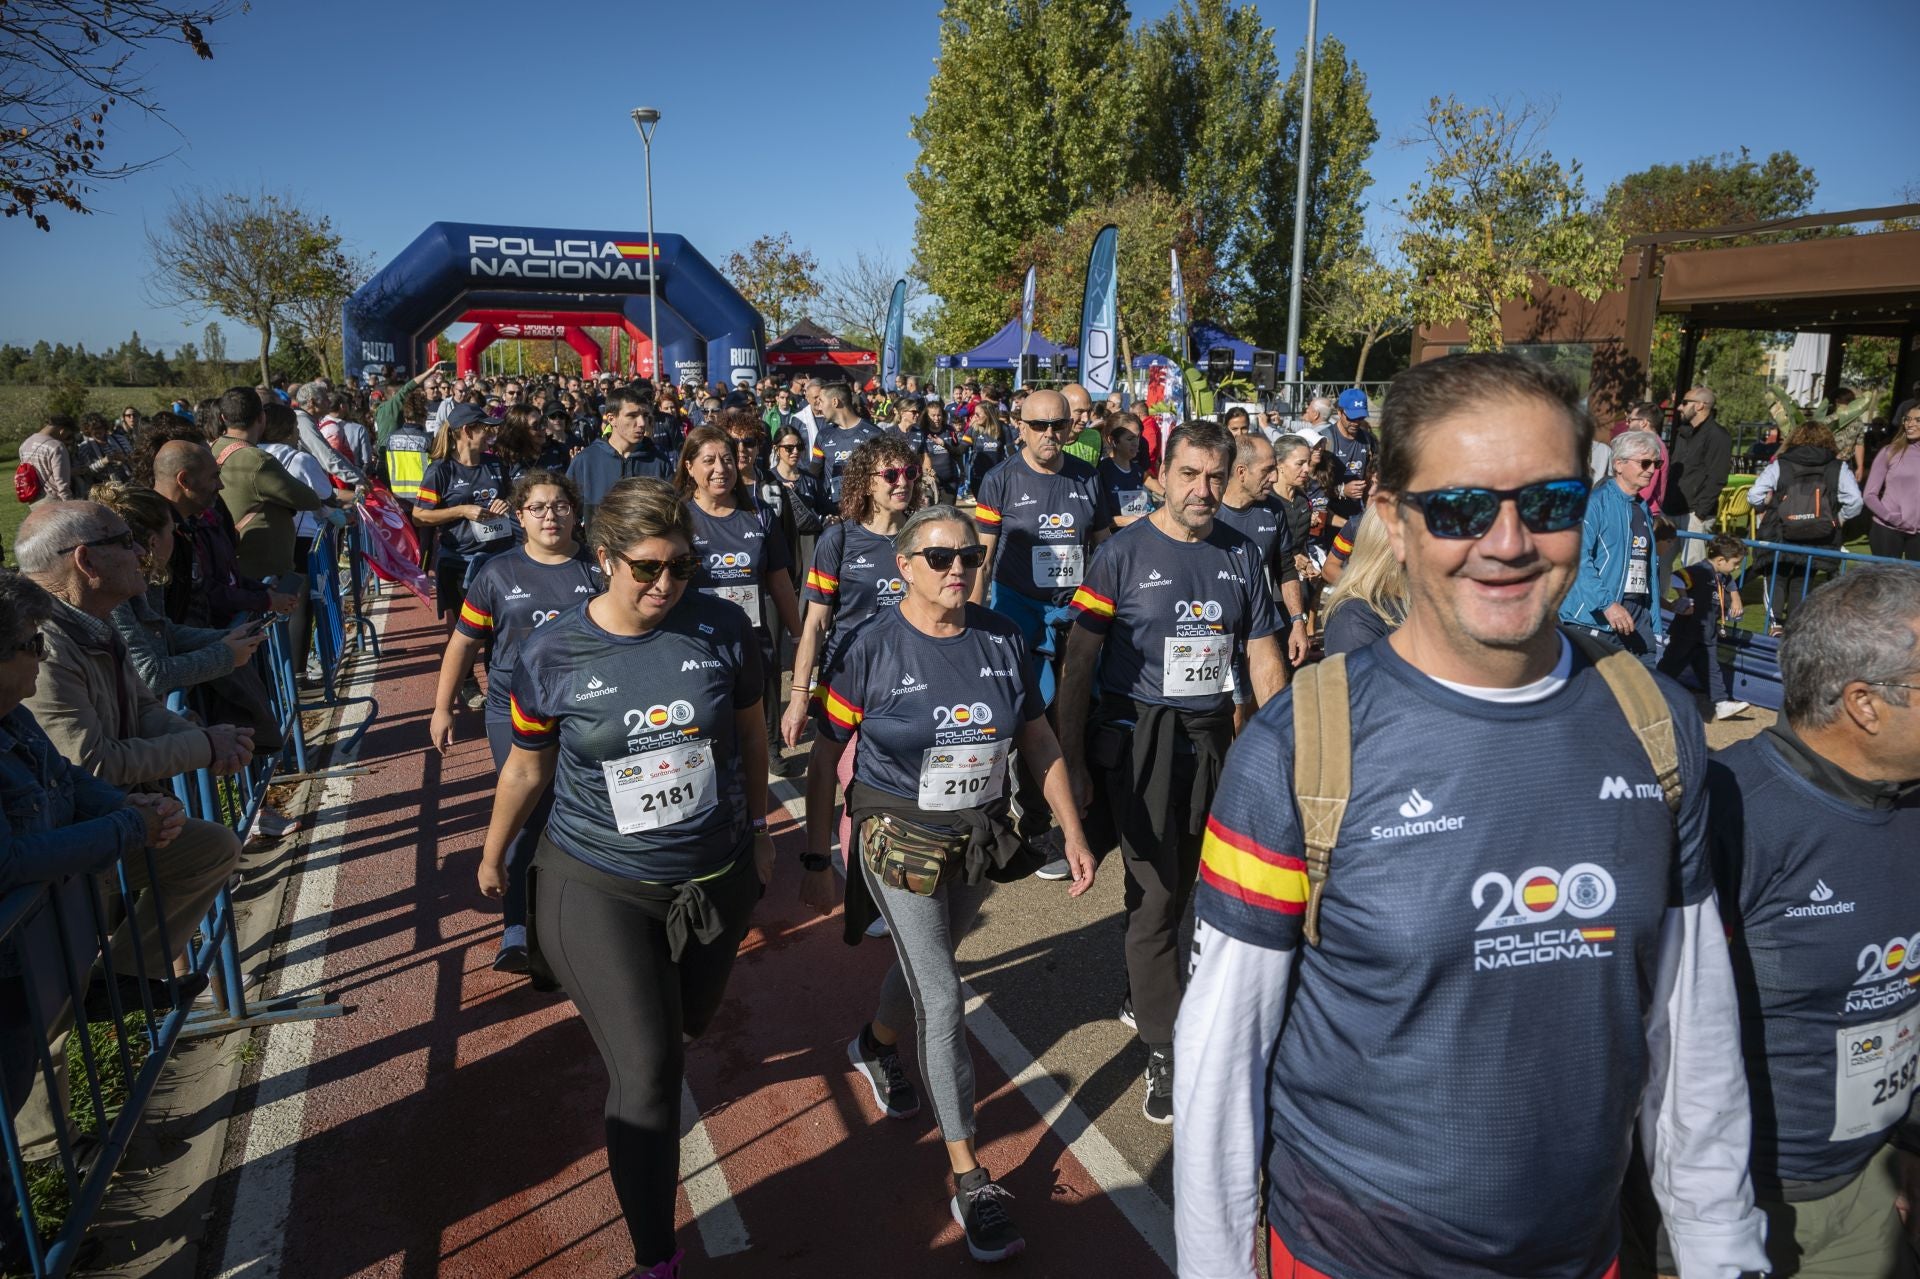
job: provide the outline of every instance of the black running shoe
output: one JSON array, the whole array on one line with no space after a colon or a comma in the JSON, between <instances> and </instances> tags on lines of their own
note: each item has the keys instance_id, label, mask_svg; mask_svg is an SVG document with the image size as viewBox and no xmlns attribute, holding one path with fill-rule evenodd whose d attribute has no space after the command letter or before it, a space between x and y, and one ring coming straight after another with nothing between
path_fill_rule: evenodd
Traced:
<instances>
[{"instance_id":1,"label":"black running shoe","mask_svg":"<svg viewBox=\"0 0 1920 1279\"><path fill-rule=\"evenodd\" d=\"M1138 1025L1130 993L1123 1000L1117 1018L1121 1023L1137 1032Z\"/></svg>"},{"instance_id":2,"label":"black running shoe","mask_svg":"<svg viewBox=\"0 0 1920 1279\"><path fill-rule=\"evenodd\" d=\"M1156 1050L1151 1052L1145 1075L1145 1093L1143 1103L1143 1115L1151 1122L1162 1125L1170 1125L1173 1121L1173 1059L1170 1052Z\"/></svg>"},{"instance_id":3,"label":"black running shoe","mask_svg":"<svg viewBox=\"0 0 1920 1279\"><path fill-rule=\"evenodd\" d=\"M956 1193L949 1204L954 1221L962 1226L970 1254L976 1261L993 1262L1006 1259L1024 1251L1024 1240L1008 1214L1004 1201L1013 1196L994 1181L984 1167L977 1168L956 1178Z\"/></svg>"},{"instance_id":4,"label":"black running shoe","mask_svg":"<svg viewBox=\"0 0 1920 1279\"><path fill-rule=\"evenodd\" d=\"M871 1037L865 1025L848 1046L847 1052L854 1069L870 1084L876 1104L890 1118L907 1119L917 1114L921 1107L920 1099L904 1068L895 1045L881 1045Z\"/></svg>"}]
</instances>

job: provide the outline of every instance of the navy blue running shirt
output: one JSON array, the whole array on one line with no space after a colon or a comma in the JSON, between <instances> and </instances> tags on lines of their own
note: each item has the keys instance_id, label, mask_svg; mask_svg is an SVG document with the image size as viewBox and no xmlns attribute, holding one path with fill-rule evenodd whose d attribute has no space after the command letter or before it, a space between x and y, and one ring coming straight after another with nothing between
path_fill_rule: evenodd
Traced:
<instances>
[{"instance_id":1,"label":"navy blue running shirt","mask_svg":"<svg viewBox=\"0 0 1920 1279\"><path fill-rule=\"evenodd\" d=\"M1039 470L1017 455L992 470L980 484L974 518L981 534L997 538L991 581L1031 599L1049 603L1057 596L1064 600L1083 581L1092 537L1111 523L1109 500L1092 466L1068 454L1058 472Z\"/></svg>"},{"instance_id":2,"label":"navy blue running shirt","mask_svg":"<svg viewBox=\"0 0 1920 1279\"><path fill-rule=\"evenodd\" d=\"M712 516L690 500L687 504L693 527L692 547L701 564L690 586L701 593L724 599L740 607L754 627L765 629L770 602L766 589L774 573L789 573L793 555L782 532L757 509L742 506L726 516Z\"/></svg>"},{"instance_id":3,"label":"navy blue running shirt","mask_svg":"<svg viewBox=\"0 0 1920 1279\"><path fill-rule=\"evenodd\" d=\"M510 490L502 465L490 455L477 466L466 466L449 457L427 465L416 498L416 509L429 510L473 504L483 509L481 520L461 520L438 528L436 560L467 559L482 551L499 551L511 547L518 522L511 514L485 515L485 508L496 499L504 499Z\"/></svg>"},{"instance_id":4,"label":"navy blue running shirt","mask_svg":"<svg viewBox=\"0 0 1920 1279\"><path fill-rule=\"evenodd\" d=\"M508 718L510 690L520 648L537 629L585 603L605 588L599 567L584 553L558 564L540 564L521 547L489 558L473 576L456 622L456 631L472 639L493 638L485 713L488 721Z\"/></svg>"},{"instance_id":5,"label":"navy blue running shirt","mask_svg":"<svg viewBox=\"0 0 1920 1279\"><path fill-rule=\"evenodd\" d=\"M824 604L833 614L827 650L820 658L820 669L826 671L838 646L854 628L881 609L897 608L907 589L899 573L893 540L860 525L843 521L827 527L819 537L803 591L803 602Z\"/></svg>"},{"instance_id":6,"label":"navy blue running shirt","mask_svg":"<svg viewBox=\"0 0 1920 1279\"><path fill-rule=\"evenodd\" d=\"M841 744L861 734L853 771L856 780L889 794L918 801L934 824L953 825L941 815L986 804L1004 793L1012 748L1022 725L1045 714L1035 674L1017 626L1003 615L968 604L962 634L936 638L914 627L897 608L879 614L852 635L823 679L824 690L816 717L822 734Z\"/></svg>"},{"instance_id":7,"label":"navy blue running shirt","mask_svg":"<svg viewBox=\"0 0 1920 1279\"><path fill-rule=\"evenodd\" d=\"M521 650L510 706L515 746L532 750L558 749L554 803L547 835L562 850L597 870L655 883L677 883L717 872L728 867L749 830L735 728L735 712L758 703L763 693L760 645L740 608L689 589L658 626L641 636L618 636L604 630L581 607L540 628Z\"/></svg>"},{"instance_id":8,"label":"navy blue running shirt","mask_svg":"<svg viewBox=\"0 0 1920 1279\"><path fill-rule=\"evenodd\" d=\"M1465 1279L1494 1273L1542 1279L1594 1279L1618 1255L1618 1196L1648 1072L1647 1023L1666 911L1710 896L1704 732L1686 694L1660 680L1678 731L1684 798L1676 829L1644 750L1598 672L1577 654L1566 685L1522 706L1484 701L1440 685L1381 643L1348 656L1353 738L1353 792L1330 863L1317 948L1300 944L1307 885L1299 818L1290 797L1293 733L1291 692L1258 711L1229 754L1204 841L1196 910L1206 925L1254 946L1294 952L1295 988L1268 1074L1268 1218L1300 1261L1342 1279L1389 1275Z\"/></svg>"},{"instance_id":9,"label":"navy blue running shirt","mask_svg":"<svg viewBox=\"0 0 1920 1279\"><path fill-rule=\"evenodd\" d=\"M1099 686L1103 693L1198 712L1225 710L1232 702L1234 664L1244 655L1247 641L1272 635L1280 625L1253 543L1216 520L1205 539L1186 543L1169 536L1147 519L1122 529L1096 549L1085 580L1072 597L1076 624L1110 640L1101 652Z\"/></svg>"},{"instance_id":10,"label":"navy blue running shirt","mask_svg":"<svg viewBox=\"0 0 1920 1279\"><path fill-rule=\"evenodd\" d=\"M1756 1185L1776 1191L1784 1182L1813 1182L1856 1175L1883 1146L1892 1127L1915 1119L1915 1084L1920 1065L1920 796L1911 793L1890 810L1848 805L1799 776L1764 734L1718 753L1708 774L1714 814L1713 857L1723 913L1728 921L1753 1114L1752 1169Z\"/></svg>"},{"instance_id":11,"label":"navy blue running shirt","mask_svg":"<svg viewBox=\"0 0 1920 1279\"><path fill-rule=\"evenodd\" d=\"M832 504L837 507L842 497L842 478L847 462L858 446L880 435L882 430L869 420L862 419L849 428L842 428L823 422L811 450L812 468L825 480L828 496Z\"/></svg>"}]
</instances>

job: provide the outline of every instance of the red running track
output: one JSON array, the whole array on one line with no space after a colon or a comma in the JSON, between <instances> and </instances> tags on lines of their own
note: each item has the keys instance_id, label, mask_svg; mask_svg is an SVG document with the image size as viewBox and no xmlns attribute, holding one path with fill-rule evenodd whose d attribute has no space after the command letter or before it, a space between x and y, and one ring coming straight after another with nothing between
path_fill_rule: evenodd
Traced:
<instances>
[{"instance_id":1,"label":"red running track","mask_svg":"<svg viewBox=\"0 0 1920 1279\"><path fill-rule=\"evenodd\" d=\"M381 710L359 754L376 771L355 781L328 932L323 939L295 922L285 943L292 959L325 945L324 986L351 1011L315 1025L281 1251L227 1272L324 1279L352 1276L624 1276L633 1258L605 1171L600 1112L606 1079L595 1048L568 1000L491 971L499 921L473 884L495 776L477 712L462 717L457 747L444 759L427 747L427 723L443 633L425 607L405 596L389 605L377 690ZM844 946L837 914L822 921L797 904L799 828L777 820L778 871L737 962L725 1006L709 1035L689 1049L688 1079L748 1243L744 1251L710 1258L683 1189L679 1218L688 1277L976 1274L948 1210L945 1160L929 1108L907 1122L882 1119L843 1053L893 953L886 941ZM982 1160L1010 1190L1029 1251L997 1270L1030 1275L1164 1275L1157 1255L976 1042ZM229 1172L216 1236L257 1210L245 1181Z\"/></svg>"}]
</instances>

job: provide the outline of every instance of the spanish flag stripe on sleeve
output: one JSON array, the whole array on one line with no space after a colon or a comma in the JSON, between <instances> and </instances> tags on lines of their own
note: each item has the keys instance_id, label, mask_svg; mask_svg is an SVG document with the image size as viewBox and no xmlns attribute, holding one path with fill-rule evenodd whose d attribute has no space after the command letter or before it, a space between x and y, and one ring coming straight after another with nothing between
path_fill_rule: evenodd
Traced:
<instances>
[{"instance_id":1,"label":"spanish flag stripe on sleeve","mask_svg":"<svg viewBox=\"0 0 1920 1279\"><path fill-rule=\"evenodd\" d=\"M863 718L863 711L838 694L832 687L828 686L824 690L823 707L829 719L840 728L850 730L858 726Z\"/></svg>"},{"instance_id":2,"label":"spanish flag stripe on sleeve","mask_svg":"<svg viewBox=\"0 0 1920 1279\"><path fill-rule=\"evenodd\" d=\"M977 503L975 509L974 516L977 523L998 527L1002 521L1002 516L1000 511L983 503Z\"/></svg>"},{"instance_id":3,"label":"spanish flag stripe on sleeve","mask_svg":"<svg viewBox=\"0 0 1920 1279\"><path fill-rule=\"evenodd\" d=\"M811 448L811 457L817 460L824 460L824 450L820 445L816 444Z\"/></svg>"},{"instance_id":4,"label":"spanish flag stripe on sleeve","mask_svg":"<svg viewBox=\"0 0 1920 1279\"><path fill-rule=\"evenodd\" d=\"M1217 818L1209 818L1203 842L1201 876L1210 887L1247 905L1283 914L1303 914L1309 890L1304 860L1270 850L1222 825Z\"/></svg>"},{"instance_id":5,"label":"spanish flag stripe on sleeve","mask_svg":"<svg viewBox=\"0 0 1920 1279\"><path fill-rule=\"evenodd\" d=\"M810 568L807 575L806 588L813 590L830 599L836 597L838 592L838 578L817 568Z\"/></svg>"},{"instance_id":6,"label":"spanish flag stripe on sleeve","mask_svg":"<svg viewBox=\"0 0 1920 1279\"><path fill-rule=\"evenodd\" d=\"M436 505L440 498L438 491L422 486L416 492L416 505Z\"/></svg>"},{"instance_id":7,"label":"spanish flag stripe on sleeve","mask_svg":"<svg viewBox=\"0 0 1920 1279\"><path fill-rule=\"evenodd\" d=\"M462 602L459 618L462 623L475 630L486 631L493 629L493 620L491 614L473 604L470 599Z\"/></svg>"},{"instance_id":8,"label":"spanish flag stripe on sleeve","mask_svg":"<svg viewBox=\"0 0 1920 1279\"><path fill-rule=\"evenodd\" d=\"M1333 543L1333 548L1343 556L1350 555L1353 548L1353 544L1344 527L1341 531L1336 534Z\"/></svg>"},{"instance_id":9,"label":"spanish flag stripe on sleeve","mask_svg":"<svg viewBox=\"0 0 1920 1279\"><path fill-rule=\"evenodd\" d=\"M1113 601L1099 594L1083 584L1075 592L1070 601L1070 607L1079 612L1088 613L1103 619L1112 619L1115 615L1115 605Z\"/></svg>"},{"instance_id":10,"label":"spanish flag stripe on sleeve","mask_svg":"<svg viewBox=\"0 0 1920 1279\"><path fill-rule=\"evenodd\" d=\"M555 720L537 718L526 713L519 702L517 696L510 696L509 703L511 723L516 739L521 744L536 747L551 742L555 731Z\"/></svg>"}]
</instances>

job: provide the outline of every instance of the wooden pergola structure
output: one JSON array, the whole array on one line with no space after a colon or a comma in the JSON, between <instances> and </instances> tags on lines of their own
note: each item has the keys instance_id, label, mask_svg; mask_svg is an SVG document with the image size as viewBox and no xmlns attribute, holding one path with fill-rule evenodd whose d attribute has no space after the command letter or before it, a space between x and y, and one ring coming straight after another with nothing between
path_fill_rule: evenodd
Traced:
<instances>
[{"instance_id":1,"label":"wooden pergola structure","mask_svg":"<svg viewBox=\"0 0 1920 1279\"><path fill-rule=\"evenodd\" d=\"M1654 328L1659 315L1681 316L1681 348L1675 387L1691 385L1700 335L1712 328L1831 333L1826 386L1838 384L1847 338L1866 335L1896 337L1899 355L1894 377L1896 401L1920 372L1920 230L1835 234L1775 243L1709 247L1710 242L1920 217L1920 204L1908 204L1632 237L1620 268L1622 287L1590 302L1572 291L1539 284L1530 297L1503 307L1503 331L1508 344L1580 344L1592 347L1591 407L1601 421L1616 415L1631 401L1646 398ZM1415 333L1414 361L1436 358L1466 343L1465 324L1422 327Z\"/></svg>"}]
</instances>

